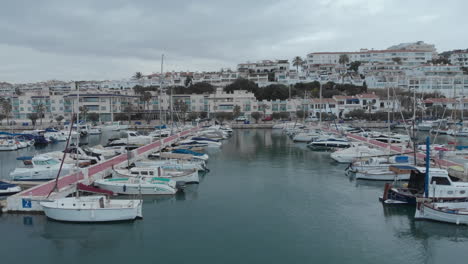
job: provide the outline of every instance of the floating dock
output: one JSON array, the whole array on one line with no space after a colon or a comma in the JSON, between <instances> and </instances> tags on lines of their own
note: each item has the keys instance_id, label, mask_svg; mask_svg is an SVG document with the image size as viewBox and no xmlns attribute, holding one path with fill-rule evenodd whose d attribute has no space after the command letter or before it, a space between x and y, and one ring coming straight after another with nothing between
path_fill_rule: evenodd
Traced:
<instances>
[{"instance_id":1,"label":"floating dock","mask_svg":"<svg viewBox=\"0 0 468 264\"><path fill-rule=\"evenodd\" d=\"M57 181L53 180L35 186L7 198L6 204L2 204L3 212L43 212L42 208L39 203L49 197L48 199L62 198L67 196L75 191L76 183L80 182L86 184L92 184L95 180L104 178L112 173L112 168L124 165L128 162L132 162L172 144L198 131L198 128L192 128L192 129L184 131L166 138L154 142L131 151L130 154L122 154L100 163L80 170L72 174L60 177L57 183L57 190L53 191Z\"/></svg>"}]
</instances>

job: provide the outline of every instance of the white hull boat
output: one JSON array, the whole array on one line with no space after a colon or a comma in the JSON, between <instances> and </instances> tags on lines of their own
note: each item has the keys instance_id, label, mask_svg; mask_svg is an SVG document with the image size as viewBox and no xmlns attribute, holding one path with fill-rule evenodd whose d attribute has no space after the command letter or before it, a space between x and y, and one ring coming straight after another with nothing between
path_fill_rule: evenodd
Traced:
<instances>
[{"instance_id":1,"label":"white hull boat","mask_svg":"<svg viewBox=\"0 0 468 264\"><path fill-rule=\"evenodd\" d=\"M130 177L126 178L122 178L102 179L95 181L95 185L102 189L106 190L111 191L118 194L125 194L160 195L171 195L177 193L176 182L168 179L162 179L157 177L146 179L141 179Z\"/></svg>"},{"instance_id":2,"label":"white hull boat","mask_svg":"<svg viewBox=\"0 0 468 264\"><path fill-rule=\"evenodd\" d=\"M9 182L0 181L0 196L7 196L12 195L21 191L21 187L15 184L7 183Z\"/></svg>"},{"instance_id":3,"label":"white hull boat","mask_svg":"<svg viewBox=\"0 0 468 264\"><path fill-rule=\"evenodd\" d=\"M334 160L340 163L350 163L354 161L355 159L359 158L363 158L386 155L384 151L378 149L374 149L366 146L355 146L357 147L352 147L342 150L341 150L331 153L330 157Z\"/></svg>"},{"instance_id":4,"label":"white hull boat","mask_svg":"<svg viewBox=\"0 0 468 264\"><path fill-rule=\"evenodd\" d=\"M410 173L406 173L398 174L394 172L387 169L373 169L375 170L359 171L355 173L355 178L358 179L368 180L385 181L394 181L392 180L408 181L410 177Z\"/></svg>"},{"instance_id":5,"label":"white hull boat","mask_svg":"<svg viewBox=\"0 0 468 264\"><path fill-rule=\"evenodd\" d=\"M17 168L9 174L11 178L16 181L44 181L54 179L57 177L58 172L60 168L60 161L50 156L45 154L41 154L32 158L32 167L24 168ZM69 174L72 170L74 166L69 164L63 164L61 172L61 176Z\"/></svg>"},{"instance_id":6,"label":"white hull boat","mask_svg":"<svg viewBox=\"0 0 468 264\"><path fill-rule=\"evenodd\" d=\"M101 222L120 221L133 220L138 218L142 218L142 200L131 200L109 199L104 196L85 196L81 197L71 197L58 199L51 201L46 201L39 203L43 208L45 213L48 218L59 221L72 222Z\"/></svg>"},{"instance_id":7,"label":"white hull boat","mask_svg":"<svg viewBox=\"0 0 468 264\"><path fill-rule=\"evenodd\" d=\"M155 176L159 178L166 179L174 180L176 182L195 183L199 183L199 177L197 169L182 170L172 169L165 169L160 166L156 167L134 167L129 170L121 169L116 169L115 171L118 177L140 177L138 178L145 177L151 177Z\"/></svg>"},{"instance_id":8,"label":"white hull boat","mask_svg":"<svg viewBox=\"0 0 468 264\"><path fill-rule=\"evenodd\" d=\"M149 160L145 161L138 161L134 162L135 166L140 167L162 167L163 169L182 170L187 170L196 169L199 171L205 171L206 167L204 162L187 162L176 160Z\"/></svg>"},{"instance_id":9,"label":"white hull boat","mask_svg":"<svg viewBox=\"0 0 468 264\"><path fill-rule=\"evenodd\" d=\"M423 219L436 221L450 223L459 225L460 224L468 225L468 202L437 202L433 203L427 202L417 204L415 215L415 219Z\"/></svg>"}]
</instances>

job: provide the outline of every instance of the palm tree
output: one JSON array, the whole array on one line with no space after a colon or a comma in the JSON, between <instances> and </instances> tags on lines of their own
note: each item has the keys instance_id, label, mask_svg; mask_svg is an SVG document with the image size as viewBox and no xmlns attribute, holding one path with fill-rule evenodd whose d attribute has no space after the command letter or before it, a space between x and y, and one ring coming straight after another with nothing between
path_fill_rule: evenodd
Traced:
<instances>
[{"instance_id":1,"label":"palm tree","mask_svg":"<svg viewBox=\"0 0 468 264\"><path fill-rule=\"evenodd\" d=\"M84 119L85 123L87 119L88 109L86 106L82 106L80 107L79 108L80 113L81 117ZM79 121L80 120L76 121L79 122Z\"/></svg>"},{"instance_id":2,"label":"palm tree","mask_svg":"<svg viewBox=\"0 0 468 264\"><path fill-rule=\"evenodd\" d=\"M293 62L293 66L295 66L297 71L298 74L298 69L300 65L301 67L304 63L304 61L300 56L296 56L295 58L294 56Z\"/></svg>"},{"instance_id":3,"label":"palm tree","mask_svg":"<svg viewBox=\"0 0 468 264\"><path fill-rule=\"evenodd\" d=\"M299 74L299 66L300 66L304 65L304 61L301 57L297 56L295 58L294 56L293 62L293 66L297 67L296 68L297 74Z\"/></svg>"},{"instance_id":4,"label":"palm tree","mask_svg":"<svg viewBox=\"0 0 468 264\"><path fill-rule=\"evenodd\" d=\"M138 79L138 80L142 78L143 76L141 72L136 72L133 77L136 79Z\"/></svg>"},{"instance_id":5,"label":"palm tree","mask_svg":"<svg viewBox=\"0 0 468 264\"><path fill-rule=\"evenodd\" d=\"M339 64L340 64L344 65L349 63L349 58L347 54L341 54L339 58Z\"/></svg>"},{"instance_id":6,"label":"palm tree","mask_svg":"<svg viewBox=\"0 0 468 264\"><path fill-rule=\"evenodd\" d=\"M7 121L7 126L9 123L9 118L11 114L12 110L12 105L10 99L4 99L2 98L1 102L1 106L3 114L4 114Z\"/></svg>"},{"instance_id":7,"label":"palm tree","mask_svg":"<svg viewBox=\"0 0 468 264\"><path fill-rule=\"evenodd\" d=\"M143 102L144 106L145 107L143 107L146 112L147 109L149 104L148 104L151 99L152 99L152 95L151 92L147 91L145 92L143 92L140 96L140 101ZM149 124L150 119L149 118L149 114L146 114L146 120Z\"/></svg>"},{"instance_id":8,"label":"palm tree","mask_svg":"<svg viewBox=\"0 0 468 264\"><path fill-rule=\"evenodd\" d=\"M38 104L35 108L35 110L37 114L40 119L40 124L42 127L42 122L46 108L45 106L42 102Z\"/></svg>"}]
</instances>

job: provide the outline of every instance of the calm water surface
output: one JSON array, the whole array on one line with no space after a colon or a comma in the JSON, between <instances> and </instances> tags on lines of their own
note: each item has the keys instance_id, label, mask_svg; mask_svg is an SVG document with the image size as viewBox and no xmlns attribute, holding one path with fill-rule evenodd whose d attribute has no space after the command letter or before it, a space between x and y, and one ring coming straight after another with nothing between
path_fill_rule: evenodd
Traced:
<instances>
[{"instance_id":1,"label":"calm water surface","mask_svg":"<svg viewBox=\"0 0 468 264\"><path fill-rule=\"evenodd\" d=\"M414 209L407 207L384 207L377 201L383 190L383 183L357 182L343 175L346 165L338 165L328 158L329 154L309 151L304 145L294 143L279 131L261 130L237 130L219 151L210 151L209 171L199 185L190 185L185 194L172 197L146 198L144 205L144 219L132 223L104 224L70 224L50 221L41 215L0 215L0 253L1 263L65 263L133 263L137 260L143 263L359 263L446 263L450 261L464 264L468 257L468 228L437 223L413 221ZM6 155L10 154L0 153L5 162L10 162Z\"/></svg>"}]
</instances>

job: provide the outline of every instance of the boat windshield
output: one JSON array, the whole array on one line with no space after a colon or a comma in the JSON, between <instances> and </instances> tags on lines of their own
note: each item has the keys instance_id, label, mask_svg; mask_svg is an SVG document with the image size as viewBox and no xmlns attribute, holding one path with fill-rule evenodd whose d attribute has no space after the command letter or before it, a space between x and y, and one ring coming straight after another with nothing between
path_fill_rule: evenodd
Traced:
<instances>
[{"instance_id":1,"label":"boat windshield","mask_svg":"<svg viewBox=\"0 0 468 264\"><path fill-rule=\"evenodd\" d=\"M50 160L35 160L34 163L36 165L55 165L60 163L58 161L53 159L48 159Z\"/></svg>"}]
</instances>

